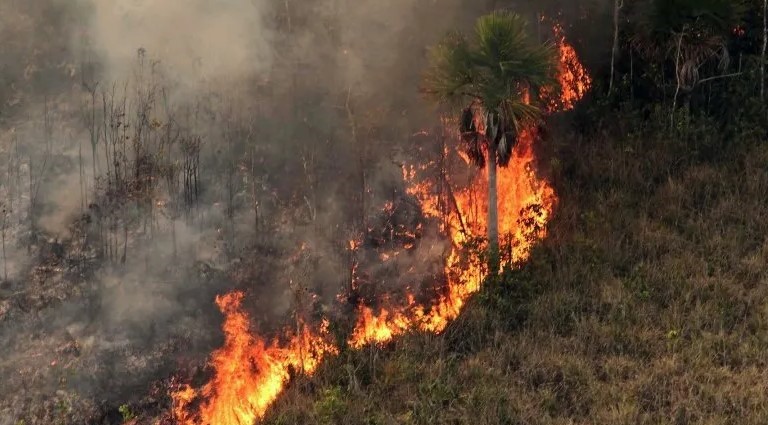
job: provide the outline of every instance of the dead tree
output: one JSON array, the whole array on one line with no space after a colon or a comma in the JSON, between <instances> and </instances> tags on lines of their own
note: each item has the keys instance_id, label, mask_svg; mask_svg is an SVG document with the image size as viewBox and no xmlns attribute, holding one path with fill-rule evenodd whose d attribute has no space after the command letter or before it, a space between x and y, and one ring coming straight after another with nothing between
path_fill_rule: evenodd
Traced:
<instances>
[{"instance_id":1,"label":"dead tree","mask_svg":"<svg viewBox=\"0 0 768 425\"><path fill-rule=\"evenodd\" d=\"M53 133L53 124L52 115L48 107L47 99L45 103L43 119L43 135L45 143L45 148L40 166L36 174L35 169L36 162L30 153L29 160L29 207L28 214L30 234L28 245L28 252L37 241L37 224L38 204L40 188L45 177L49 160L51 153L51 141Z\"/></svg>"},{"instance_id":2,"label":"dead tree","mask_svg":"<svg viewBox=\"0 0 768 425\"><path fill-rule=\"evenodd\" d=\"M766 51L768 48L768 0L763 0L763 22L764 26L763 31L763 42L761 54L761 77L760 94L761 100L764 100L765 86L765 73Z\"/></svg>"},{"instance_id":3,"label":"dead tree","mask_svg":"<svg viewBox=\"0 0 768 425\"><path fill-rule=\"evenodd\" d=\"M4 280L8 281L8 265L7 261L6 240L7 219L8 215L8 211L5 205L0 204L2 215L1 232L2 246L3 262Z\"/></svg>"},{"instance_id":4,"label":"dead tree","mask_svg":"<svg viewBox=\"0 0 768 425\"><path fill-rule=\"evenodd\" d=\"M670 115L670 128L674 129L675 119L675 115L679 95L682 85L682 75L683 71L681 68L681 49L683 40L687 26L684 25L678 39L675 56L676 91L674 95L672 107Z\"/></svg>"},{"instance_id":5,"label":"dead tree","mask_svg":"<svg viewBox=\"0 0 768 425\"><path fill-rule=\"evenodd\" d=\"M183 196L185 208L188 216L190 211L197 203L199 196L200 151L202 139L198 136L189 134L181 138L180 142L180 146L182 157L182 166Z\"/></svg>"},{"instance_id":6,"label":"dead tree","mask_svg":"<svg viewBox=\"0 0 768 425\"><path fill-rule=\"evenodd\" d=\"M614 14L613 12L614 33L613 44L611 58L611 66L609 88L609 95L612 94L614 85L615 75L615 63L618 52L619 46L619 25L620 11L623 6L623 0L614 0Z\"/></svg>"},{"instance_id":7,"label":"dead tree","mask_svg":"<svg viewBox=\"0 0 768 425\"><path fill-rule=\"evenodd\" d=\"M366 143L360 143L358 137L358 128L354 113L350 103L351 93L351 88L348 88L347 96L345 104L351 136L352 142L358 151L358 156L360 191L360 226L362 234L366 234L368 228L367 219L366 203L367 191L366 156L367 156Z\"/></svg>"}]
</instances>

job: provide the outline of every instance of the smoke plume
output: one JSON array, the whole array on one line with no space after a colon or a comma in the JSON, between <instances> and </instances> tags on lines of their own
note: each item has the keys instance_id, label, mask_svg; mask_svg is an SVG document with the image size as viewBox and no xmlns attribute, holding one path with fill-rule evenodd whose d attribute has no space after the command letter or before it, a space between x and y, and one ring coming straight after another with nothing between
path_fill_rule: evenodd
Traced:
<instances>
[{"instance_id":1,"label":"smoke plume","mask_svg":"<svg viewBox=\"0 0 768 425\"><path fill-rule=\"evenodd\" d=\"M294 316L341 315L338 296L348 290L353 263L379 288L395 291L435 276L448 244L409 200L401 169L406 161L435 159L437 146L414 150L414 133L436 126L435 111L418 93L427 47L451 28L464 28L491 5L465 0L285 0L162 0L28 0L0 2L0 187L0 204L7 206L0 271L0 301L0 425L23 419L29 423L80 423L112 413L123 403L137 403L153 382L169 378L178 370L195 370L221 341L220 316L213 302L216 295L238 288L247 291L245 307L265 335L290 323ZM397 225L425 228L412 251L380 266L375 243L390 243L382 229ZM351 240L361 240L362 249L354 258L348 247ZM381 214L388 201L397 206L392 214Z\"/></svg>"}]
</instances>

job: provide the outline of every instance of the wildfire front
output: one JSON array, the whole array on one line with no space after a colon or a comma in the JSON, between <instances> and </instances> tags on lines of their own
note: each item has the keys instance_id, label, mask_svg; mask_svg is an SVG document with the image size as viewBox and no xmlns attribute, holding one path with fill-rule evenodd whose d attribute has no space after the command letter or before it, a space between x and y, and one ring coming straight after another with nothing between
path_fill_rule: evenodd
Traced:
<instances>
[{"instance_id":1,"label":"wildfire front","mask_svg":"<svg viewBox=\"0 0 768 425\"><path fill-rule=\"evenodd\" d=\"M213 376L200 390L183 385L172 394L174 404L172 417L179 423L186 425L250 425L262 418L296 371L311 376L325 356L337 354L340 348L330 342L327 319L315 329L304 324L298 333L288 332L270 343L250 332L249 317L240 309L244 294L235 292L217 298L217 303L225 317L223 328L226 340L224 346L212 354L210 364ZM400 304L392 296L384 296L376 307L362 303L357 306L355 323L347 342L349 348L358 349L370 344L382 344L408 332L416 331L440 333L459 315L469 298L480 290L486 271L482 262L468 260L461 250L472 240L481 240L487 229L486 215L478 212L487 210L487 176L477 173L468 186L451 188L452 207L447 210L439 205L445 185L451 186L450 176L443 176L442 189L433 180L416 177L420 164L403 165L403 175L408 195L417 200L424 215L445 221L442 230L450 245L444 260L444 282L435 284L443 287L435 298L426 302L417 302L423 298L407 291ZM498 176L499 231L507 251L505 258L508 265L520 264L529 258L531 246L546 236L547 224L558 201L553 187L537 173L536 144L538 139L534 128L521 133L508 166L500 169ZM547 98L551 112L570 109L589 89L591 81L571 46L566 41L561 27L554 26L560 62L558 77L562 90L544 90L542 97ZM456 144L446 147L445 155L459 155L468 166L469 160ZM459 142L451 119L445 119L441 130ZM379 255L385 261L414 245L410 241L407 245ZM365 248L359 239L348 242L351 252ZM357 285L353 268L353 289Z\"/></svg>"}]
</instances>

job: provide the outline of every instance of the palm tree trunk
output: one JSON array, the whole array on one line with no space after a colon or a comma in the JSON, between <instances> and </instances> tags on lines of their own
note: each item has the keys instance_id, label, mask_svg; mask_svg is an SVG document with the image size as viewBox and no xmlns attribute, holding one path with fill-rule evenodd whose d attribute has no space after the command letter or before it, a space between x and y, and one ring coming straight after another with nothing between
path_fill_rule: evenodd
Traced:
<instances>
[{"instance_id":1,"label":"palm tree trunk","mask_svg":"<svg viewBox=\"0 0 768 425\"><path fill-rule=\"evenodd\" d=\"M488 231L489 247L489 272L493 275L497 273L500 265L499 256L498 223L497 176L497 162L495 150L489 148L488 151Z\"/></svg>"}]
</instances>

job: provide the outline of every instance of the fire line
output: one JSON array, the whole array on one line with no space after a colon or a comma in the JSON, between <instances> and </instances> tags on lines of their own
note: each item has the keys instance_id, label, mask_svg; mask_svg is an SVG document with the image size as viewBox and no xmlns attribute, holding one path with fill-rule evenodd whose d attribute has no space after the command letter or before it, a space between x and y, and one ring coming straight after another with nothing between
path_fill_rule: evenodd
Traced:
<instances>
[{"instance_id":1,"label":"fire line","mask_svg":"<svg viewBox=\"0 0 768 425\"><path fill-rule=\"evenodd\" d=\"M184 425L251 425L263 417L288 383L294 371L311 375L326 356L337 354L339 349L329 341L327 320L315 329L306 324L271 342L252 333L249 326L250 318L242 309L243 293L233 292L217 297L216 302L225 317L223 327L226 343L211 355L210 364L214 376L199 390L185 384L172 392L173 405L171 414L177 423ZM464 260L458 248L472 236L484 235L486 230L485 214L472 214L474 210L484 211L487 207L487 178L481 173L470 188L455 193L457 212L449 217L445 232L453 243L445 263L447 286L445 293L430 305L419 305L411 294L404 306L380 308L378 312L365 305L359 305L356 325L348 341L350 347L359 348L369 344L384 343L413 330L440 333L460 314L469 297L480 290L483 277L481 266ZM535 174L535 133L527 130L521 136L508 167L498 170L500 235L508 235L514 248L510 259L516 264L527 259L532 245L546 235L546 225L558 201L553 186ZM571 109L591 86L591 80L572 47L566 40L561 25L555 25L554 29L560 62L558 78L562 89L557 97L546 91L541 94L551 112ZM437 202L428 184L414 182L412 174L405 170L404 177L409 187L408 193L418 199L425 214L435 216L439 214ZM349 249L358 249L359 243L352 241Z\"/></svg>"}]
</instances>

